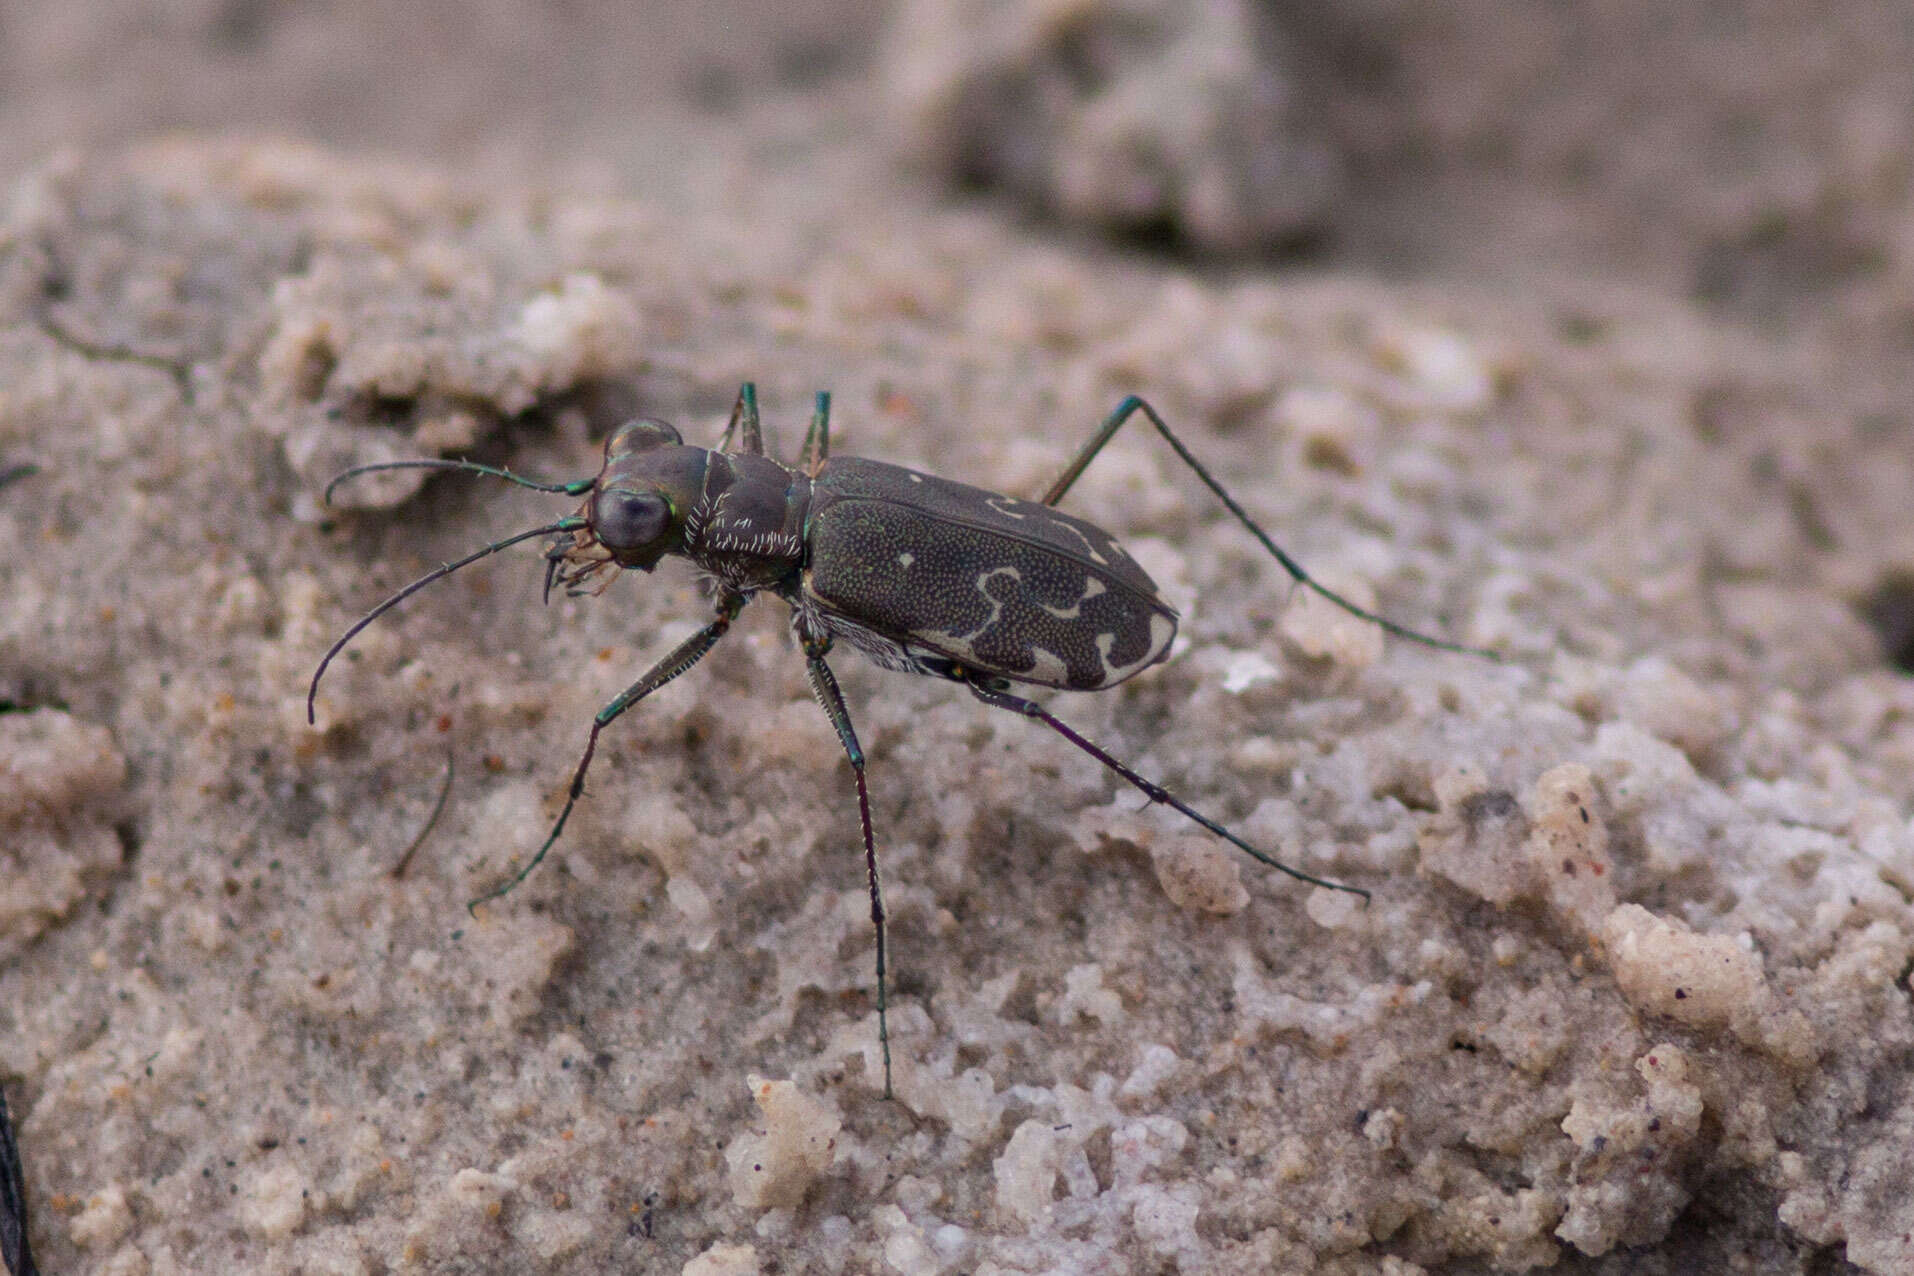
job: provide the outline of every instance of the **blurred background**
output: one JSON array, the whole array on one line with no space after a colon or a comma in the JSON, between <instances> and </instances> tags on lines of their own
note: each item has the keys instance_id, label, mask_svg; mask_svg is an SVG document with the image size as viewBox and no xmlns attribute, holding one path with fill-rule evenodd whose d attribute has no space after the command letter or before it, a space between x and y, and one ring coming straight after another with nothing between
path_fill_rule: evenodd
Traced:
<instances>
[{"instance_id":1,"label":"blurred background","mask_svg":"<svg viewBox=\"0 0 1914 1276\"><path fill-rule=\"evenodd\" d=\"M1914 11L1870 3L1720 3L1343 0L1339 3L1048 3L1043 0L812 0L776 5L658 0L426 0L395 6L361 0L22 0L0 9L0 177L65 146L95 147L174 128L282 135L433 160L498 177L700 204L747 195L706 185L707 158L746 149L771 194L795 198L794 216L825 215L834 200L898 196L872 166L905 159L919 176L1068 225L1124 234L1147 246L1236 261L1270 255L1422 275L1585 272L1655 286L1762 324L1795 325L1874 355L1904 353L1914 338L1909 170L1914 113Z\"/></svg>"}]
</instances>

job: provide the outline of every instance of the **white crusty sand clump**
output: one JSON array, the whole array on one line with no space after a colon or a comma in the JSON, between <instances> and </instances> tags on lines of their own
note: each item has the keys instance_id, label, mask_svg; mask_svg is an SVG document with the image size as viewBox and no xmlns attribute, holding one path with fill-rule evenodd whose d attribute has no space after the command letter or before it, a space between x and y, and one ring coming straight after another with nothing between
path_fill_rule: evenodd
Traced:
<instances>
[{"instance_id":1,"label":"white crusty sand clump","mask_svg":"<svg viewBox=\"0 0 1914 1276\"><path fill-rule=\"evenodd\" d=\"M740 1204L750 1209L795 1208L815 1180L831 1168L842 1119L788 1081L770 1081L754 1076L747 1079L765 1124L763 1130L735 1137L726 1151L732 1188Z\"/></svg>"},{"instance_id":2,"label":"white crusty sand clump","mask_svg":"<svg viewBox=\"0 0 1914 1276\"><path fill-rule=\"evenodd\" d=\"M0 855L8 869L0 879L0 954L27 943L64 917L86 896L90 878L97 882L116 867L122 851L113 826L127 767L108 730L55 709L45 708L29 712L0 714Z\"/></svg>"},{"instance_id":3,"label":"white crusty sand clump","mask_svg":"<svg viewBox=\"0 0 1914 1276\"><path fill-rule=\"evenodd\" d=\"M1798 1067L1810 1065L1817 1051L1812 1031L1804 1016L1779 1004L1764 976L1760 959L1730 936L1698 936L1679 923L1660 919L1637 905L1622 905L1607 917L1602 931L1609 963L1624 996L1640 1010L1704 1030L1728 1029L1747 1045L1765 1050Z\"/></svg>"}]
</instances>

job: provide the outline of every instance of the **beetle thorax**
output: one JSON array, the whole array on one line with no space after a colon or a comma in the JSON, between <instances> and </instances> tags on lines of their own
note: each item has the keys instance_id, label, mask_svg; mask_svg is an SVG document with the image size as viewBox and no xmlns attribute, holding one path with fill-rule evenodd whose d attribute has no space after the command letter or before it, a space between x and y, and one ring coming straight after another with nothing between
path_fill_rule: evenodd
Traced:
<instances>
[{"instance_id":1,"label":"beetle thorax","mask_svg":"<svg viewBox=\"0 0 1914 1276\"><path fill-rule=\"evenodd\" d=\"M804 524L811 502L811 481L800 471L759 455L711 453L702 492L686 518L683 553L696 564L731 587L746 592L780 584L800 569L804 555Z\"/></svg>"}]
</instances>

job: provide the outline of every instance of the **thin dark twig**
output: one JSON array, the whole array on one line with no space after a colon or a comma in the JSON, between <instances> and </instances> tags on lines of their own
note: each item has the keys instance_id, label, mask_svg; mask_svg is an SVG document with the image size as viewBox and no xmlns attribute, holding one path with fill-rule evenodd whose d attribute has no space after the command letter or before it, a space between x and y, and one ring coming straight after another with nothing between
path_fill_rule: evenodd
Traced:
<instances>
[{"instance_id":1,"label":"thin dark twig","mask_svg":"<svg viewBox=\"0 0 1914 1276\"><path fill-rule=\"evenodd\" d=\"M446 808L454 784L455 758L453 749L448 745L445 776L438 798L427 820L403 852L397 862L390 871L390 876L396 879L402 878L411 860L433 829Z\"/></svg>"},{"instance_id":2,"label":"thin dark twig","mask_svg":"<svg viewBox=\"0 0 1914 1276\"><path fill-rule=\"evenodd\" d=\"M31 1253L29 1234L29 1220L22 1163L17 1147L4 1089L0 1087L0 1255L12 1276L38 1276L38 1271Z\"/></svg>"}]
</instances>

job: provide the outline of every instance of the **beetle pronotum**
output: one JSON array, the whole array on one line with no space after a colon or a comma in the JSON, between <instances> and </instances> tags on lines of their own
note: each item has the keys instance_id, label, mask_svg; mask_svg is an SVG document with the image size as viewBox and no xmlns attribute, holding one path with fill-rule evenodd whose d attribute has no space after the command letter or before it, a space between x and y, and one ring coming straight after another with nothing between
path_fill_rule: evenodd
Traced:
<instances>
[{"instance_id":1,"label":"beetle pronotum","mask_svg":"<svg viewBox=\"0 0 1914 1276\"><path fill-rule=\"evenodd\" d=\"M498 541L424 575L370 610L335 642L312 675L308 716L326 667L359 631L420 588L527 538L548 536L546 591L557 581L573 593L596 592L620 569L650 571L668 554L688 558L709 580L717 615L598 711L560 813L544 842L523 869L470 906L498 898L525 879L556 842L580 796L602 730L637 703L693 666L722 638L751 597L767 591L787 602L812 692L830 719L854 773L876 945L876 1000L887 1097L892 1093L887 1008L885 921L863 754L827 656L840 638L884 668L956 681L984 703L1041 722L1158 803L1166 804L1259 862L1303 882L1369 898L1362 888L1327 880L1279 862L1122 762L1011 687L1017 683L1068 690L1102 690L1167 657L1179 619L1144 571L1107 532L1054 508L1121 426L1140 413L1299 585L1388 632L1438 649L1496 658L1495 653L1429 637L1366 610L1316 581L1260 528L1142 398L1126 397L1038 502L1024 501L877 461L828 455L829 395L820 391L799 462L794 467L765 456L755 386L746 382L716 450L686 445L675 427L652 418L629 421L609 435L598 475L566 483L538 482L499 468L458 460L401 461L355 467L336 477L325 491L360 473L401 468L442 469L489 475L532 489L586 498L578 513Z\"/></svg>"}]
</instances>

